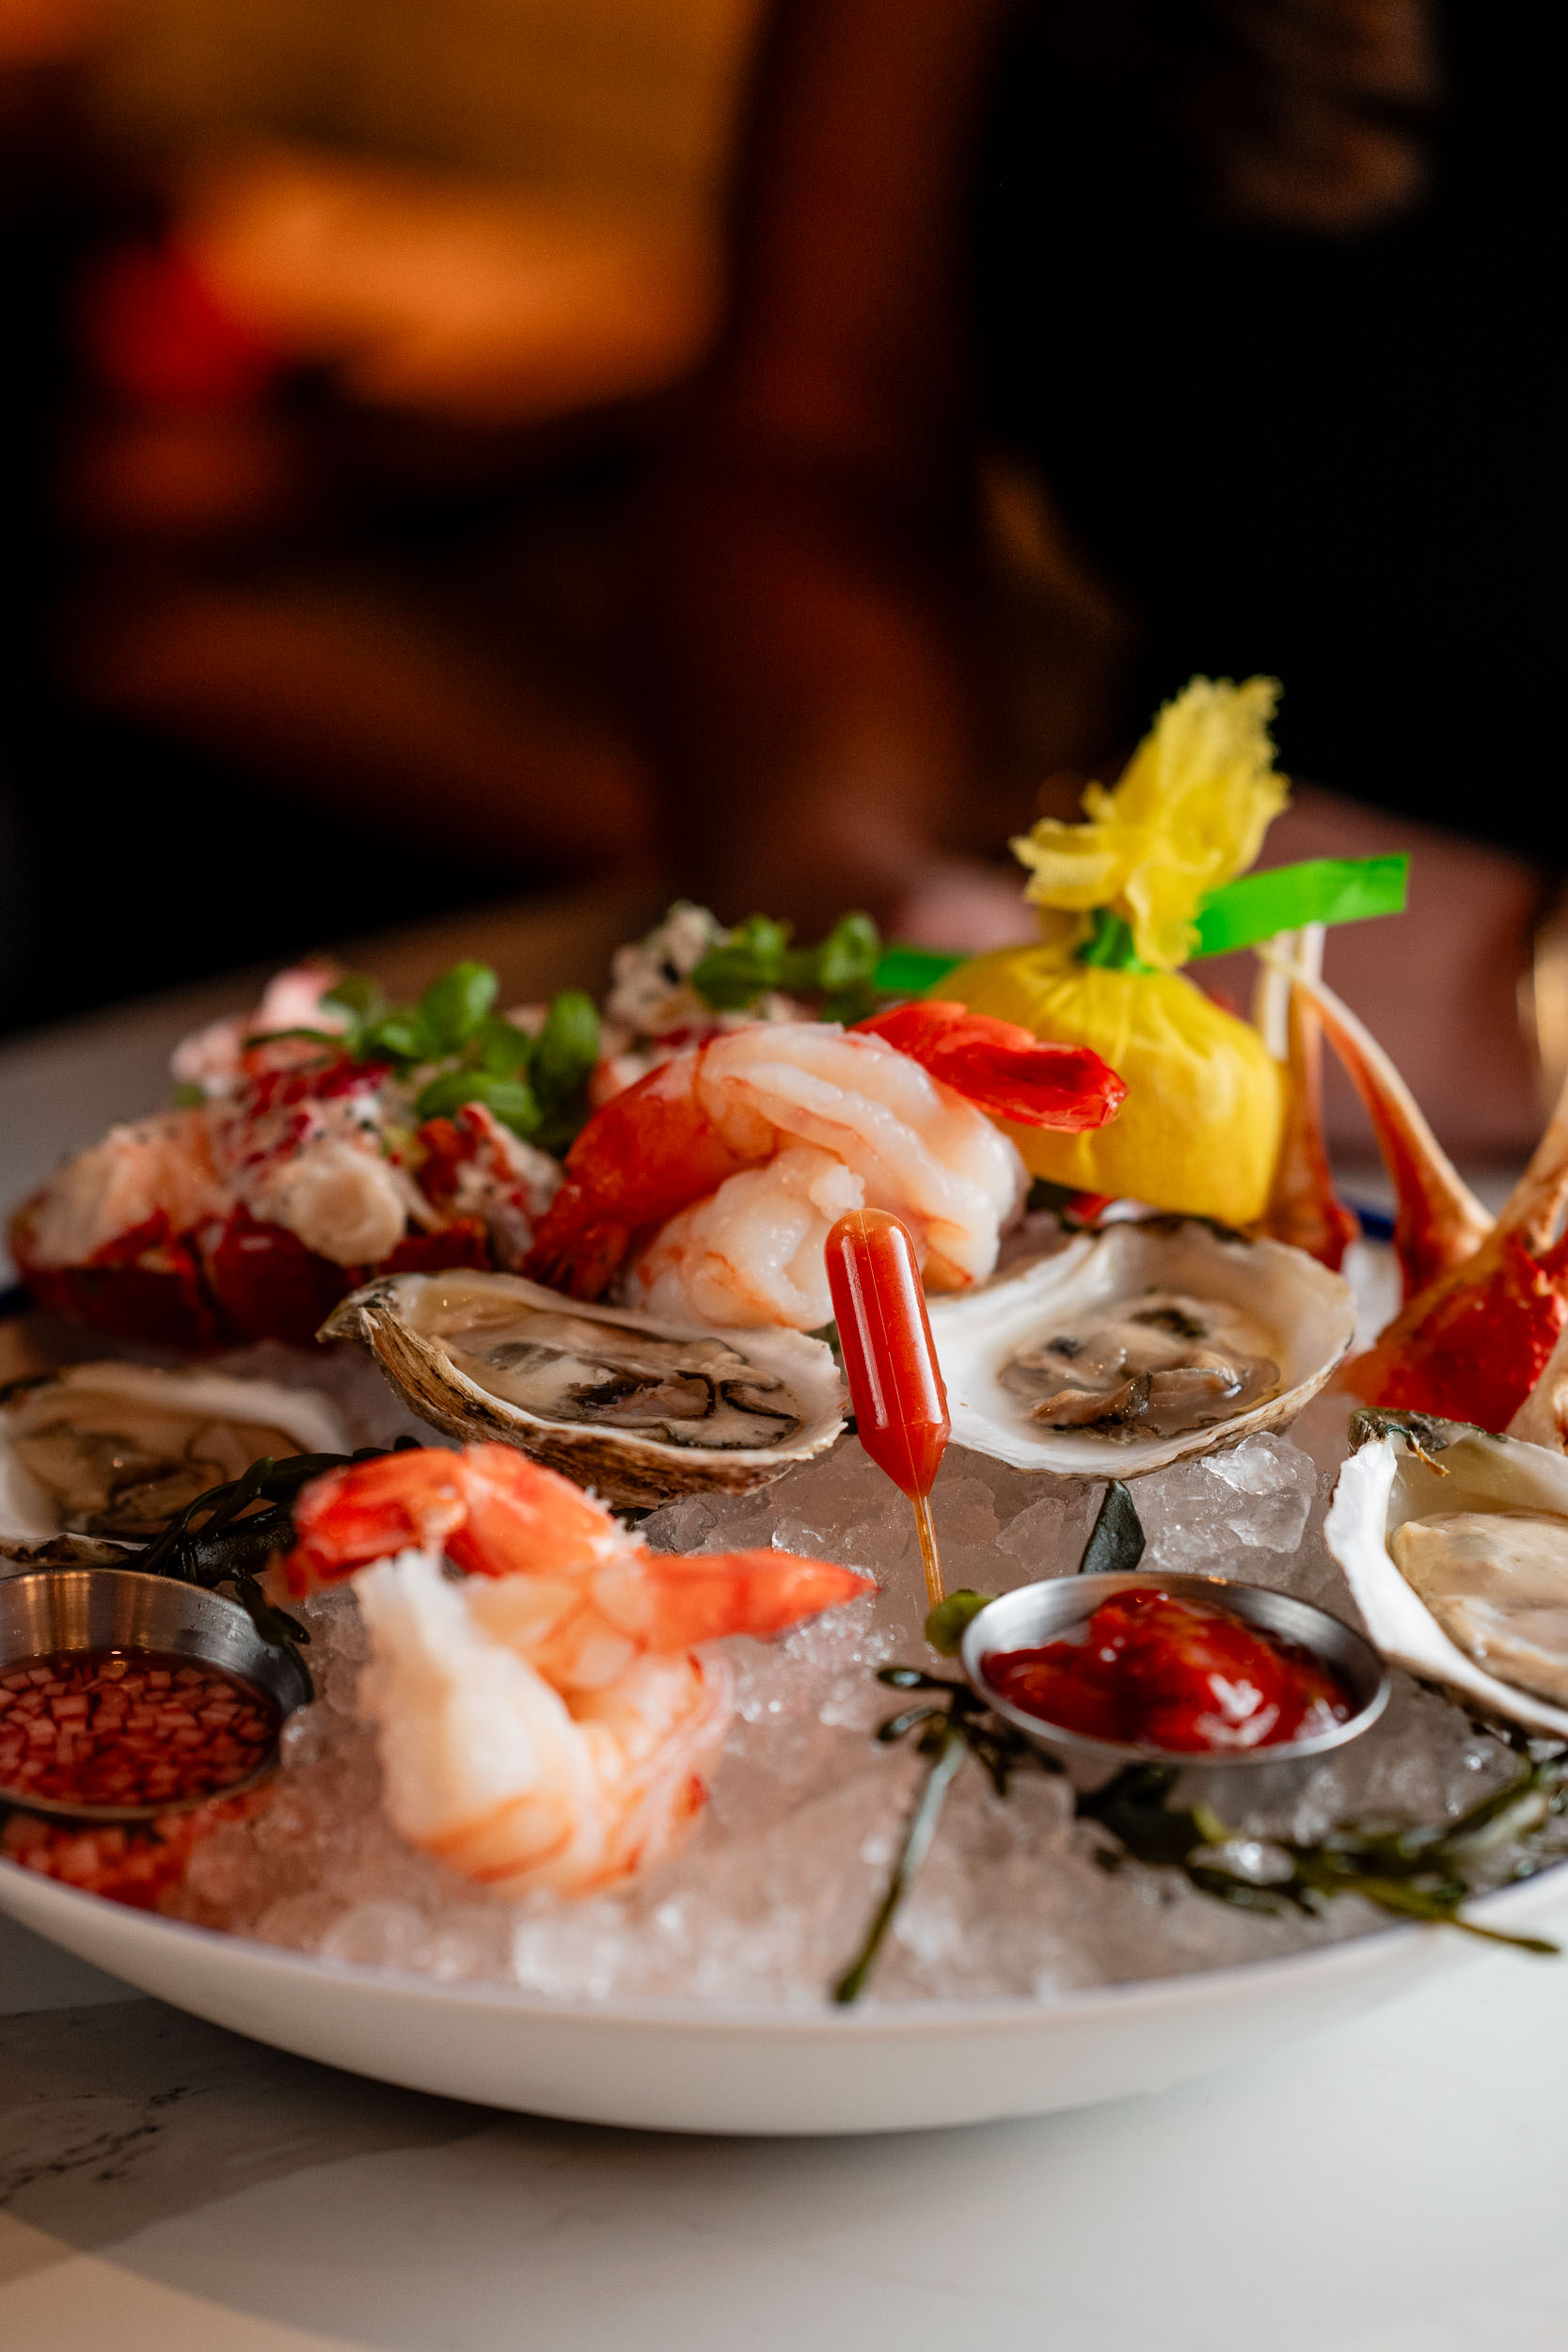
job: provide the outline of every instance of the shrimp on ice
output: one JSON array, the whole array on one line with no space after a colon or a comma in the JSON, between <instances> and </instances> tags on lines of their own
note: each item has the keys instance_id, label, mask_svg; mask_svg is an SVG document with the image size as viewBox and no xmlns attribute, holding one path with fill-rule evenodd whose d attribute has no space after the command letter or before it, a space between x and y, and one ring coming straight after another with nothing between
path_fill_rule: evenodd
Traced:
<instances>
[{"instance_id":1,"label":"shrimp on ice","mask_svg":"<svg viewBox=\"0 0 1568 2352\"><path fill-rule=\"evenodd\" d=\"M1126 1089L1092 1051L1043 1044L1017 1025L938 1003L906 1006L848 1032L828 1023L784 1022L755 1025L707 1041L662 1065L594 1115L568 1153L565 1178L522 1271L578 1298L600 1298L614 1285L626 1302L674 1322L815 1328L832 1315L822 1249L838 1216L865 1205L890 1210L911 1230L929 1288L958 1289L992 1271L1001 1232L1020 1205L1028 1178L1015 1148L988 1113L1022 1123L1085 1128L1113 1117Z\"/></svg>"},{"instance_id":2,"label":"shrimp on ice","mask_svg":"<svg viewBox=\"0 0 1568 2352\"><path fill-rule=\"evenodd\" d=\"M405 1838L466 1875L513 1893L540 1885L575 1896L645 1870L673 1849L697 1815L734 1708L725 1662L695 1655L693 1646L736 1631L766 1636L868 1592L864 1578L837 1565L765 1551L685 1557L652 1552L572 1484L504 1446L479 1444L460 1452L409 1451L333 1471L306 1490L294 1509L299 1543L285 1570L295 1595L352 1576L372 1645L359 1704L376 1724L388 1817ZM441 1572L441 1552L469 1574L455 1583Z\"/></svg>"}]
</instances>

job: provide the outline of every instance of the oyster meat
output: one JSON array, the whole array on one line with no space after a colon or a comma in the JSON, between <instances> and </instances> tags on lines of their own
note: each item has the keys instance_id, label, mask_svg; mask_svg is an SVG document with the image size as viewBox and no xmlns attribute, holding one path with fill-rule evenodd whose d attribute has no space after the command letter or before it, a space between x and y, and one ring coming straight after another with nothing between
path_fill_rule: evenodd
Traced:
<instances>
[{"instance_id":1,"label":"oyster meat","mask_svg":"<svg viewBox=\"0 0 1568 2352\"><path fill-rule=\"evenodd\" d=\"M335 1407L317 1392L209 1373L179 1374L108 1361L74 1365L54 1375L14 1382L0 1397L0 1557L33 1564L116 1557L128 1546L147 1543L198 1495L241 1472L259 1456L347 1451L347 1440Z\"/></svg>"},{"instance_id":2,"label":"oyster meat","mask_svg":"<svg viewBox=\"0 0 1568 2352\"><path fill-rule=\"evenodd\" d=\"M1291 1420L1331 1375L1354 1333L1354 1301L1348 1285L1297 1248L1230 1233L1199 1220L1164 1217L1113 1225L959 1295L930 1301L930 1321L947 1389L955 1439L1017 1465L1065 1473L1125 1478Z\"/></svg>"},{"instance_id":3,"label":"oyster meat","mask_svg":"<svg viewBox=\"0 0 1568 2352\"><path fill-rule=\"evenodd\" d=\"M1280 1382L1272 1337L1253 1316L1219 1302L1154 1291L1141 1298L1110 1301L1062 1316L1058 1329L1017 1353L1001 1372L1002 1386L1023 1402L1032 1420L1053 1429L1086 1428L1122 1439L1135 1430L1166 1438L1207 1427L1275 1394Z\"/></svg>"},{"instance_id":4,"label":"oyster meat","mask_svg":"<svg viewBox=\"0 0 1568 2352\"><path fill-rule=\"evenodd\" d=\"M844 1428L841 1384L832 1352L823 1343L785 1329L716 1331L654 1321L630 1311L576 1303L517 1276L458 1273L390 1277L372 1283L336 1309L321 1336L361 1338L412 1410L451 1436L506 1440L625 1506L650 1505L689 1491L750 1489L826 1448Z\"/></svg>"},{"instance_id":5,"label":"oyster meat","mask_svg":"<svg viewBox=\"0 0 1568 2352\"><path fill-rule=\"evenodd\" d=\"M1340 1470L1324 1532L1328 1548L1343 1567L1372 1640L1390 1661L1528 1728L1568 1738L1568 1458L1543 1447L1429 1418L1359 1410L1351 1421L1354 1450Z\"/></svg>"}]
</instances>

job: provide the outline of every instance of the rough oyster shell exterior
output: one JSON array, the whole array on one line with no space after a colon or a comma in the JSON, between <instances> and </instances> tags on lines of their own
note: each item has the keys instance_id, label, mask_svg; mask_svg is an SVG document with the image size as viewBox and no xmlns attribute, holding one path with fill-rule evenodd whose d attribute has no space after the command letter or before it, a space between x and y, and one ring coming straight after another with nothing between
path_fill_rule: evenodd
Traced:
<instances>
[{"instance_id":1,"label":"rough oyster shell exterior","mask_svg":"<svg viewBox=\"0 0 1568 2352\"><path fill-rule=\"evenodd\" d=\"M947 1391L955 1440L1028 1470L1125 1480L1289 1422L1329 1378L1354 1337L1355 1303L1349 1284L1298 1248L1229 1232L1205 1220L1164 1216L1112 1224L968 1291L928 1301L930 1322ZM1277 1391L1244 1410L1174 1435L1111 1435L1091 1429L1057 1430L1033 1422L1000 1375L1021 1352L1047 1338L1053 1324L1101 1303L1131 1302L1148 1292L1180 1293L1241 1309L1262 1324L1277 1343L1280 1377Z\"/></svg>"},{"instance_id":2,"label":"rough oyster shell exterior","mask_svg":"<svg viewBox=\"0 0 1568 2352\"><path fill-rule=\"evenodd\" d=\"M322 1339L357 1338L372 1349L388 1379L415 1413L450 1437L509 1443L624 1508L651 1507L682 1495L705 1491L740 1493L767 1484L830 1447L844 1429L844 1391L833 1354L824 1342L786 1328L717 1330L665 1323L630 1311L576 1302L515 1275L458 1273L389 1277L372 1282L342 1302L320 1331ZM482 1385L454 1362L438 1331L424 1327L460 1317L468 1303L480 1313L503 1309L573 1317L667 1343L721 1342L768 1377L783 1380L799 1405L800 1427L789 1439L755 1448L712 1449L663 1441L631 1430L537 1413Z\"/></svg>"}]
</instances>

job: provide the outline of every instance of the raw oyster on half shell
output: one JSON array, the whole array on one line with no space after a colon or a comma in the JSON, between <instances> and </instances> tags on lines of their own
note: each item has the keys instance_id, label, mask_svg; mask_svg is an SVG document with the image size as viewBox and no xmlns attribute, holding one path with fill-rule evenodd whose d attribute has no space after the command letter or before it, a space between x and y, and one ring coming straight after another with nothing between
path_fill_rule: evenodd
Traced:
<instances>
[{"instance_id":1,"label":"raw oyster on half shell","mask_svg":"<svg viewBox=\"0 0 1568 2352\"><path fill-rule=\"evenodd\" d=\"M1114 1224L960 1295L928 1302L956 1440L1025 1469L1124 1479L1290 1421L1327 1379L1352 1343L1356 1311L1349 1284L1297 1248L1228 1232L1200 1220L1164 1217Z\"/></svg>"},{"instance_id":2,"label":"raw oyster on half shell","mask_svg":"<svg viewBox=\"0 0 1568 2352\"><path fill-rule=\"evenodd\" d=\"M319 1392L207 1372L176 1373L115 1361L80 1363L50 1375L15 1381L0 1396L0 1558L35 1565L112 1559L150 1540L189 1502L261 1457L347 1451L348 1441L336 1408Z\"/></svg>"},{"instance_id":3,"label":"raw oyster on half shell","mask_svg":"<svg viewBox=\"0 0 1568 2352\"><path fill-rule=\"evenodd\" d=\"M1351 1419L1353 1451L1340 1471L1323 1533L1329 1549L1343 1568L1372 1641L1391 1661L1530 1730L1568 1737L1568 1458L1540 1446L1429 1417L1359 1410Z\"/></svg>"},{"instance_id":4,"label":"raw oyster on half shell","mask_svg":"<svg viewBox=\"0 0 1568 2352\"><path fill-rule=\"evenodd\" d=\"M322 1338L359 1337L372 1348L388 1379L415 1412L451 1437L509 1442L623 1506L648 1506L691 1491L748 1491L826 1449L844 1428L842 1383L832 1352L823 1342L784 1328L712 1330L655 1321L635 1311L577 1302L517 1276L452 1273L391 1277L373 1282L345 1300L323 1327Z\"/></svg>"}]
</instances>

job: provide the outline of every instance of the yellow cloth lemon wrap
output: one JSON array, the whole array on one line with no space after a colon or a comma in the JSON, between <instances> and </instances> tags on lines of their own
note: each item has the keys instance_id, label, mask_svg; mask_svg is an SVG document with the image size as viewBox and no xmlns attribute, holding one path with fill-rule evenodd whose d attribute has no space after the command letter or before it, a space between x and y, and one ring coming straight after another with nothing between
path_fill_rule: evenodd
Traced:
<instances>
[{"instance_id":1,"label":"yellow cloth lemon wrap","mask_svg":"<svg viewBox=\"0 0 1568 2352\"><path fill-rule=\"evenodd\" d=\"M1281 1138L1284 1104L1282 1074L1257 1030L1220 1008L1180 973L1116 970L1080 964L1054 944L991 952L961 965L941 982L941 992L978 1011L1017 1022L1044 1039L1092 1047L1126 1080L1129 1094L1117 1118L1101 1130L1076 1135L1008 1125L1006 1129L1033 1174L1082 1191L1141 1200L1157 1208L1243 1227L1264 1215Z\"/></svg>"},{"instance_id":2,"label":"yellow cloth lemon wrap","mask_svg":"<svg viewBox=\"0 0 1568 2352\"><path fill-rule=\"evenodd\" d=\"M1258 677L1239 685L1199 677L1162 708L1114 789L1091 783L1083 795L1086 822L1042 818L1011 847L1030 871L1024 896L1044 909L1074 914L1076 940L1087 938L1095 910L1107 909L1127 924L1137 961L1165 972L1187 961L1197 943L1195 919L1205 895L1253 865L1271 819L1288 803L1288 781L1275 771L1268 725L1280 690L1275 680Z\"/></svg>"}]
</instances>

